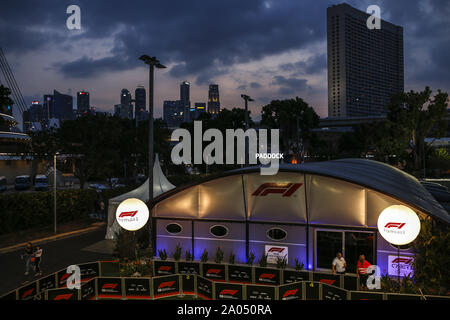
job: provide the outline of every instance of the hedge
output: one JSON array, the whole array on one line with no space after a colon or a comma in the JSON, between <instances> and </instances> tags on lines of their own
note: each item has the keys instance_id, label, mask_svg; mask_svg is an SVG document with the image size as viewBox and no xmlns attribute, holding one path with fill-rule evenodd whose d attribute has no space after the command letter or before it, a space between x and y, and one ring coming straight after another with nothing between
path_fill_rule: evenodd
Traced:
<instances>
[{"instance_id":1,"label":"hedge","mask_svg":"<svg viewBox=\"0 0 450 320\"><path fill-rule=\"evenodd\" d=\"M54 221L53 205L54 201L53 196L53 191L44 192L19 193L0 195L0 235L29 229L38 227L51 225ZM89 214L95 210L97 195L95 190L89 190L72 189L68 190L57 190L57 215L58 223L66 222L79 219L87 218Z\"/></svg>"}]
</instances>

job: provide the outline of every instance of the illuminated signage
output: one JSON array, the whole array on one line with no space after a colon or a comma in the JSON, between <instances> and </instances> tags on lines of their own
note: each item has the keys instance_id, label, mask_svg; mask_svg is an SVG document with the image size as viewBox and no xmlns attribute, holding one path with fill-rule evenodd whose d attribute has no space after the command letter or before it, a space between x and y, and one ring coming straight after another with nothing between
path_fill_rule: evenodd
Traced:
<instances>
[{"instance_id":1,"label":"illuminated signage","mask_svg":"<svg viewBox=\"0 0 450 320\"><path fill-rule=\"evenodd\" d=\"M414 258L411 256L405 256L389 255L388 258L388 274L392 276L397 276L399 273L398 267L399 268L400 266L400 276L408 276L408 275L412 276L413 274L413 266Z\"/></svg>"},{"instance_id":2,"label":"illuminated signage","mask_svg":"<svg viewBox=\"0 0 450 320\"><path fill-rule=\"evenodd\" d=\"M390 243L396 245L405 245L415 240L420 231L420 220L413 210L403 205L393 205L388 207L382 211L378 218L377 226L380 233L383 238Z\"/></svg>"},{"instance_id":3,"label":"illuminated signage","mask_svg":"<svg viewBox=\"0 0 450 320\"><path fill-rule=\"evenodd\" d=\"M121 202L116 211L116 219L120 226L125 229L129 231L135 231L141 229L147 222L149 218L149 211L147 205L142 201L138 199L134 198L130 198L125 200Z\"/></svg>"},{"instance_id":4,"label":"illuminated signage","mask_svg":"<svg viewBox=\"0 0 450 320\"><path fill-rule=\"evenodd\" d=\"M288 247L284 246L265 245L265 253L267 256L267 263L272 263L276 264L278 258L284 259L288 260Z\"/></svg>"}]
</instances>

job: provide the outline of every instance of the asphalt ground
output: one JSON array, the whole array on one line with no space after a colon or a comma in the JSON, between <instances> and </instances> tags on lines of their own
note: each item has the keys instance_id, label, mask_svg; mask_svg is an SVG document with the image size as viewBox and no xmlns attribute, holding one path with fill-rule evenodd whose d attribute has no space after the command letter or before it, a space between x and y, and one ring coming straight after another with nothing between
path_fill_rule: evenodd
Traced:
<instances>
[{"instance_id":1,"label":"asphalt ground","mask_svg":"<svg viewBox=\"0 0 450 320\"><path fill-rule=\"evenodd\" d=\"M102 260L111 260L112 255L86 251L82 249L104 240L106 232L106 227L102 227L91 231L70 236L70 237L59 239L41 244L43 251L41 264L42 276L36 277L33 270L28 276L24 276L25 270L25 260L21 260L21 256L24 252L24 248L18 248L4 253L0 253L0 296L21 286L40 278L66 268L71 265Z\"/></svg>"}]
</instances>

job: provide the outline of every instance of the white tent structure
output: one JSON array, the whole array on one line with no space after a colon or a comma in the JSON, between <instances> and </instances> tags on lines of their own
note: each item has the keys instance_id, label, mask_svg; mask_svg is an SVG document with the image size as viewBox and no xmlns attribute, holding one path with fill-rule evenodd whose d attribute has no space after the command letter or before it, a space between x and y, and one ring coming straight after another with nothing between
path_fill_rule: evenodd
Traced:
<instances>
[{"instance_id":1,"label":"white tent structure","mask_svg":"<svg viewBox=\"0 0 450 320\"><path fill-rule=\"evenodd\" d=\"M105 239L115 239L115 233L119 231L120 227L117 222L115 217L117 208L121 202L129 198L136 198L146 202L149 200L149 178L147 181L137 188L124 194L118 196L109 200L108 205L108 224L107 231ZM163 173L160 164L158 154L155 154L155 160L153 170L153 198L167 191L175 188L175 186L170 183Z\"/></svg>"}]
</instances>

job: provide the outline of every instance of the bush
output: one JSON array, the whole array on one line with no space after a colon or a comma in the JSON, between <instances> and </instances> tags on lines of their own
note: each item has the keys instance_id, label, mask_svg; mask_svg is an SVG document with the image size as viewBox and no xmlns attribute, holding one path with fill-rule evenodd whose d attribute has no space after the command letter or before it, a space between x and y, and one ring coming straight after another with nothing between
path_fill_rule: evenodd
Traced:
<instances>
[{"instance_id":1,"label":"bush","mask_svg":"<svg viewBox=\"0 0 450 320\"><path fill-rule=\"evenodd\" d=\"M266 267L267 265L267 259L268 255L263 252L261 259L259 261L259 266L262 267Z\"/></svg>"},{"instance_id":2,"label":"bush","mask_svg":"<svg viewBox=\"0 0 450 320\"><path fill-rule=\"evenodd\" d=\"M191 254L190 250L186 250L185 256L185 260L187 261L191 261L193 260L193 256Z\"/></svg>"},{"instance_id":3,"label":"bush","mask_svg":"<svg viewBox=\"0 0 450 320\"><path fill-rule=\"evenodd\" d=\"M54 224L53 191L46 192L19 193L0 195L0 206L1 210L0 219L0 234L10 233L38 227L48 226ZM95 190L89 190L72 189L68 190L57 190L57 222L61 223L88 218L90 213L94 211L96 202L97 195Z\"/></svg>"},{"instance_id":4,"label":"bush","mask_svg":"<svg viewBox=\"0 0 450 320\"><path fill-rule=\"evenodd\" d=\"M175 251L173 255L173 257L175 261L179 261L180 260L182 251L182 246L181 248L180 244L177 244Z\"/></svg>"},{"instance_id":5,"label":"bush","mask_svg":"<svg viewBox=\"0 0 450 320\"><path fill-rule=\"evenodd\" d=\"M234 252L231 252L230 255L229 260L229 264L232 264L232 266L235 262L235 256Z\"/></svg>"},{"instance_id":6,"label":"bush","mask_svg":"<svg viewBox=\"0 0 450 320\"><path fill-rule=\"evenodd\" d=\"M255 256L253 252L251 252L249 253L248 262L247 260L248 265L252 266L255 258Z\"/></svg>"},{"instance_id":7,"label":"bush","mask_svg":"<svg viewBox=\"0 0 450 320\"><path fill-rule=\"evenodd\" d=\"M216 251L216 253L215 262L219 264L221 263L223 259L224 253L220 247L218 247Z\"/></svg>"},{"instance_id":8,"label":"bush","mask_svg":"<svg viewBox=\"0 0 450 320\"><path fill-rule=\"evenodd\" d=\"M201 262L207 262L208 260L208 253L206 249L205 248L201 256Z\"/></svg>"},{"instance_id":9,"label":"bush","mask_svg":"<svg viewBox=\"0 0 450 320\"><path fill-rule=\"evenodd\" d=\"M159 256L161 260L166 260L168 255L167 254L166 250L164 249L162 250L158 250Z\"/></svg>"},{"instance_id":10,"label":"bush","mask_svg":"<svg viewBox=\"0 0 450 320\"><path fill-rule=\"evenodd\" d=\"M295 263L295 269L298 271L302 270L304 267L304 263L302 263L297 259L299 258L296 258L294 259Z\"/></svg>"}]
</instances>

